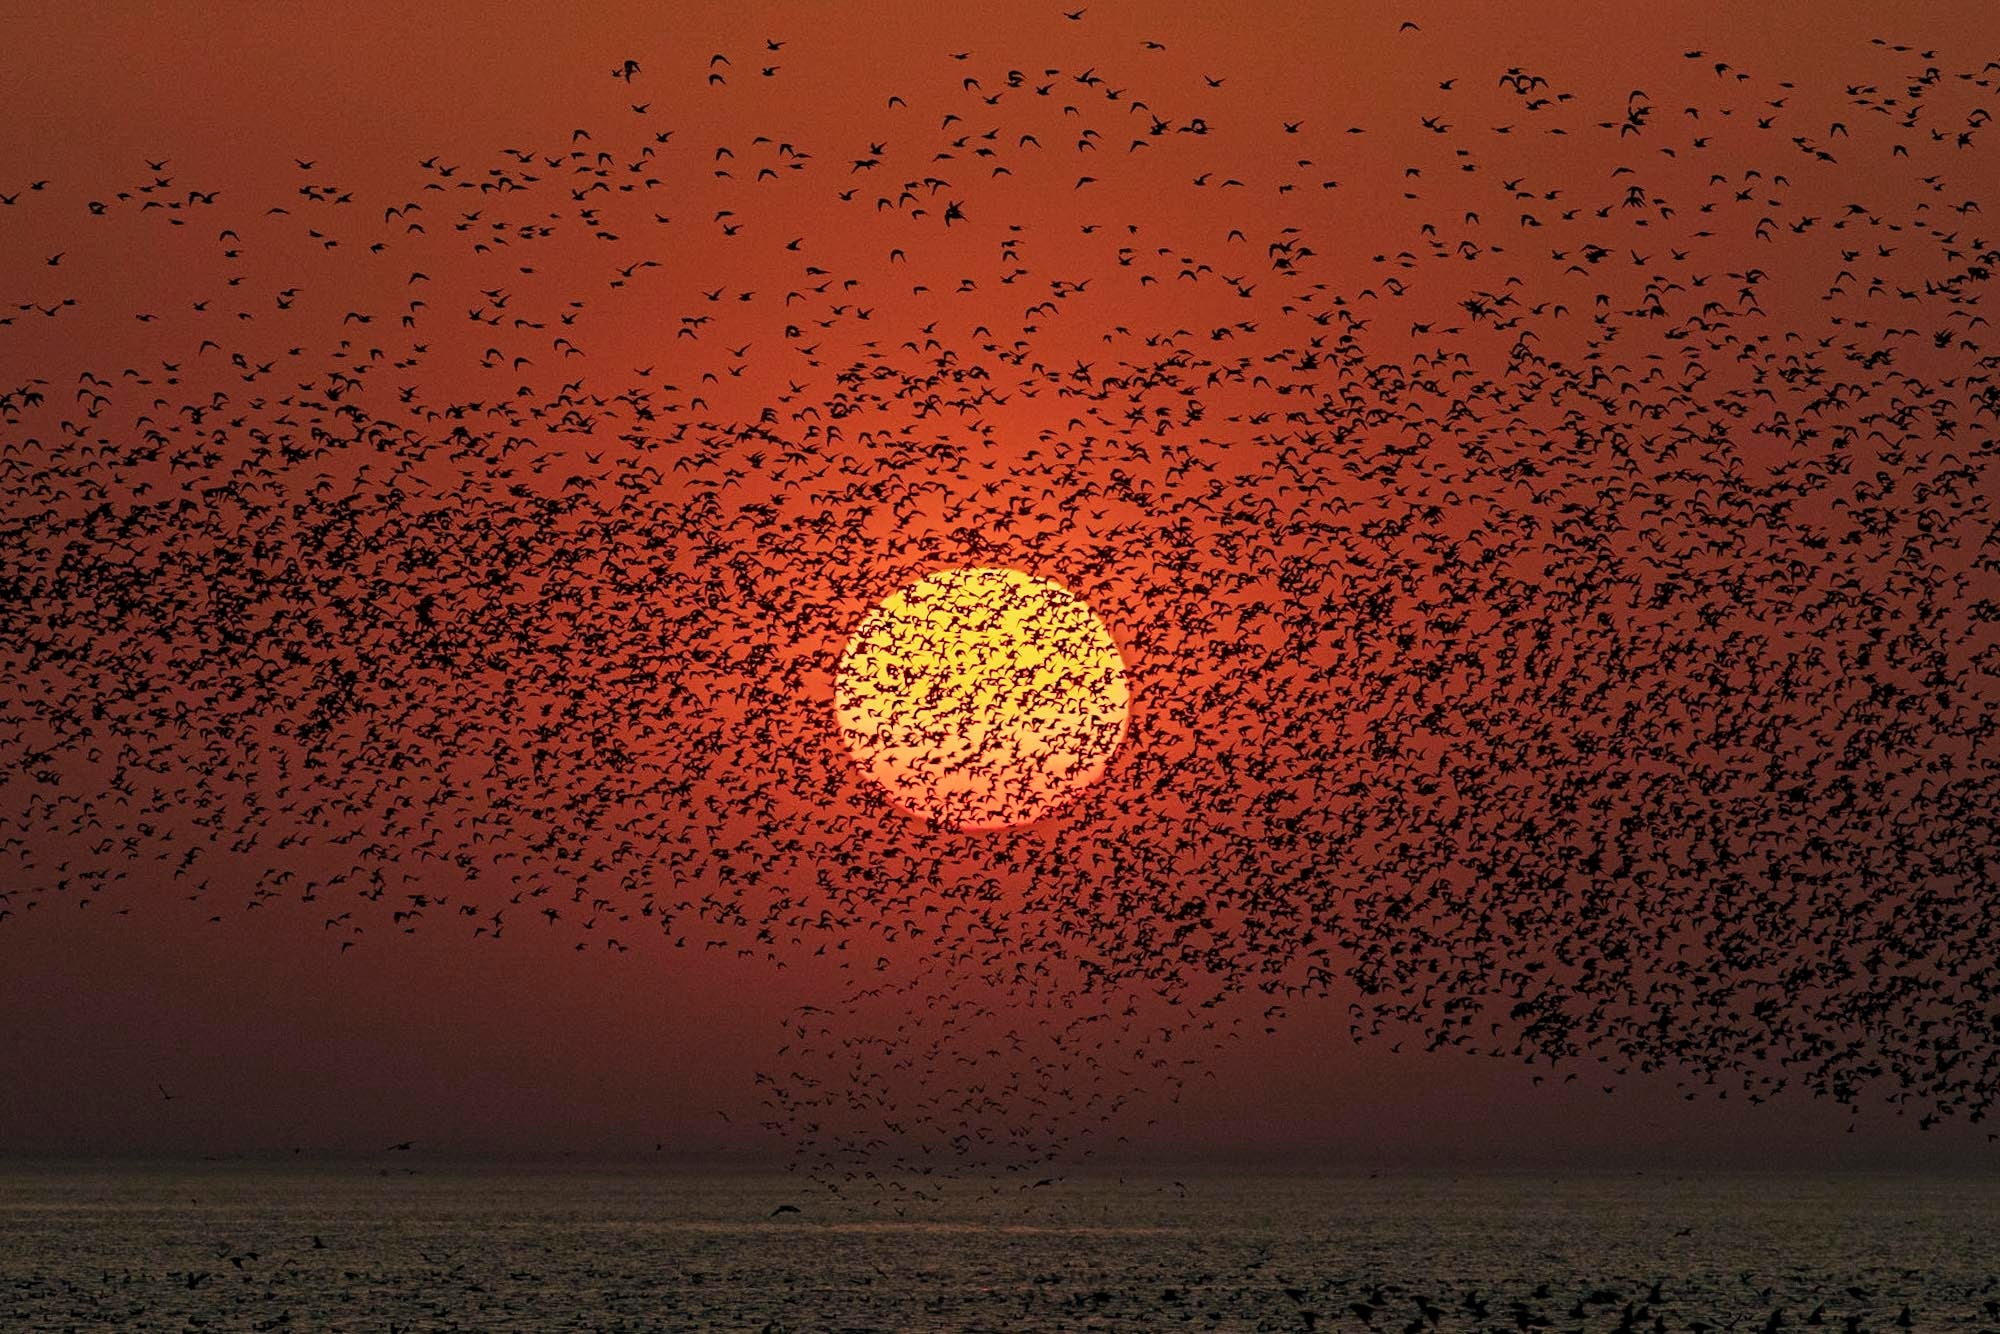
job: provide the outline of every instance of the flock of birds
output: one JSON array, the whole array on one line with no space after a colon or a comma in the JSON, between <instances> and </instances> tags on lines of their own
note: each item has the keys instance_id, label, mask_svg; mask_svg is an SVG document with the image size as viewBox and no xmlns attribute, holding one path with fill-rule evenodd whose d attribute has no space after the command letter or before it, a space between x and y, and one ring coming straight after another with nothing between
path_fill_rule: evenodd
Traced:
<instances>
[{"instance_id":1,"label":"flock of birds","mask_svg":"<svg viewBox=\"0 0 2000 1334\"><path fill-rule=\"evenodd\" d=\"M1036 1175L1098 1149L1218 1051L1305 1012L1347 1016L1328 1041L1399 1041L1603 1073L1674 1071L1688 1095L1885 1102L1927 1126L1994 1106L2000 528L1993 505L2000 380L1982 303L1997 258L1979 209L2000 60L1881 39L1826 87L1677 50L1616 94L1558 68L1439 68L1417 24L1394 33L1418 115L1343 126L1317 104L1267 124L1231 74L1171 75L1164 42L1095 39L1085 11L1032 63L943 51L932 68L830 71L867 110L773 122L814 52L782 35L670 80L646 51L592 75L598 106L536 141L350 181L327 145L275 196L152 158L119 179L0 180L0 664L0 923L38 913L289 912L343 953L441 932L564 931L598 954L720 950L771 968L834 959L841 985L794 1016L761 1081L768 1125L833 1186L1005 1160ZM832 714L832 665L866 610L929 572L1011 566L1060 581L1111 627L1132 685L1130 730L1102 778L1049 818L1001 831L952 831L909 816L851 763Z\"/></svg>"},{"instance_id":2,"label":"flock of birds","mask_svg":"<svg viewBox=\"0 0 2000 1334\"><path fill-rule=\"evenodd\" d=\"M835 710L843 741L876 781L910 812L942 828L989 830L1029 822L1102 773L1124 736L1129 694L1116 644L1091 611L1056 584L1009 569L949 569L936 572L893 594L860 622L841 654L835 675Z\"/></svg>"}]
</instances>

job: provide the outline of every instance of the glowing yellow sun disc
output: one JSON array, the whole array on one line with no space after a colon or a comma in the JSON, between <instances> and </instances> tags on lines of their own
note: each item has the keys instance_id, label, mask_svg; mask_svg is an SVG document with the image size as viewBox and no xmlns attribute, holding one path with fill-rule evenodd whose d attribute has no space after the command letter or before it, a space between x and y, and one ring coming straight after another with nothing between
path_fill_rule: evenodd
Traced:
<instances>
[{"instance_id":1,"label":"glowing yellow sun disc","mask_svg":"<svg viewBox=\"0 0 2000 1334\"><path fill-rule=\"evenodd\" d=\"M948 827L989 830L1034 820L1100 776L1125 734L1129 698L1123 661L1108 630L1088 606L1057 582L1006 567L939 570L887 598L864 617L840 657L836 679L836 716L843 737L861 767L903 807Z\"/></svg>"}]
</instances>

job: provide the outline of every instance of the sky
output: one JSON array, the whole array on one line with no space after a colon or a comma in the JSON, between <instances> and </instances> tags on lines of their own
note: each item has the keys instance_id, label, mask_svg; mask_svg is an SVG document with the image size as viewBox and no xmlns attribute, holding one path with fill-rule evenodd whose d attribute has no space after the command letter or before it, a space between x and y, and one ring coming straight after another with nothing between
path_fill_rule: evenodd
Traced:
<instances>
[{"instance_id":1,"label":"sky","mask_svg":"<svg viewBox=\"0 0 2000 1334\"><path fill-rule=\"evenodd\" d=\"M501 13L488 6L36 6L13 21L20 67L0 98L0 418L10 466L4 547L27 596L0 624L0 828L0 1148L21 1153L577 1153L834 1164L1007 1158L1378 1164L1988 1166L1991 1089L1992 720L1990 382L1976 307L1998 20L1971 2L1884 19L1867 4L1439 6L1091 5L616 5ZM1015 831L939 831L884 801L839 742L831 673L846 636L876 602L936 568L1002 564L1059 580L1095 609L1126 657L1133 716L1117 757L1076 802Z\"/></svg>"}]
</instances>

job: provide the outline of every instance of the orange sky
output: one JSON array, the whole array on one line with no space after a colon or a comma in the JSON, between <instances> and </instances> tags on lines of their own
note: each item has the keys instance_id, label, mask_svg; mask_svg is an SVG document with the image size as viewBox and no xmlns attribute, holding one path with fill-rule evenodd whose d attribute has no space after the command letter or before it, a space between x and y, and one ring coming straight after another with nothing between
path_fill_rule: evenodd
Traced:
<instances>
[{"instance_id":1,"label":"orange sky","mask_svg":"<svg viewBox=\"0 0 2000 1334\"><path fill-rule=\"evenodd\" d=\"M772 1153L768 1074L788 1075L814 1044L782 1021L878 979L905 988L851 1024L862 1035L945 996L994 1006L966 1037L1047 1022L1073 995L997 977L1065 940L1068 966L1134 951L1119 896L1156 883L1197 896L1308 858L1286 832L1352 800L1339 773L1265 741L1321 672L1352 697L1315 735L1366 774L1380 721L1431 688L1488 722L1521 705L1446 644L1444 579L1387 610L1363 598L1383 554L1421 545L1378 527L1450 502L1423 544L1562 511L1528 476L1470 495L1451 489L1455 442L1499 420L1490 400L1443 430L1389 388L1265 355L1364 321L1370 353L1397 356L1500 355L1510 343L1463 299L1568 304L1567 321L1536 316L1536 355L1606 368L1612 401L1684 385L1684 419L1740 372L1671 340L1589 347L1597 291L1627 312L1688 253L1732 310L1750 285L1773 328L1826 337L1833 279L1847 205L1905 220L1958 204L1993 180L1989 142L1892 159L1852 87L1897 88L1930 47L1955 72L2000 52L2000 20L1975 2L1885 20L1868 4L1604 6L1117 5L829 6L749 4L504 12L483 6L55 6L12 19L21 69L1 90L0 313L0 391L44 375L53 405L4 428L34 458L87 406L80 369L116 384L86 429L128 440L190 399L292 430L343 372L377 422L445 441L448 403L574 396L524 427L474 412L518 471L442 449L397 483L467 522L393 534L433 572L379 585L333 572L307 611L332 625L415 616L505 618L485 577L504 549L470 524L577 484L595 498L654 459L648 527L549 526L588 562L510 567L519 635L482 661L371 663L339 640L325 661L357 663L367 706L488 739L415 780L476 821L486 763L528 791L584 793L627 762L679 796L616 806L627 842L740 856L804 888L775 940L746 923L631 924L608 953L604 928L636 899L612 831L592 830L605 909L566 901L589 867L545 860L572 832L523 813L504 832L420 831L367 793L298 769L273 713L244 723L243 785L215 799L309 881L394 829L408 838L376 858L492 908L493 888L447 868L563 884L556 930L523 904L497 943L435 911L412 936L348 886L246 906L253 856L192 902L171 875L197 810L169 810L123 882L83 909L37 887L95 836L35 805L25 779L0 789L23 854L14 916L0 931L1 1064L0 1143L27 1149L364 1149L412 1137L437 1148ZM1347 1039L1347 981L1326 997L1222 1006L1241 1037L1192 1040L1179 1101L1142 1059L1111 1127L1126 1153L1308 1152L1337 1160L1972 1160L1985 1134L1958 1121L1922 1138L1880 1107L1862 1120L1810 1098L1685 1100L1671 1073L1611 1077ZM831 662L866 607L931 568L985 562L1049 573L1093 603L1131 665L1134 722L1113 770L1068 815L1005 844L927 843L881 810L841 749L831 714ZM1353 394L1363 443L1423 440L1435 473L1337 477L1346 537L1242 519L1302 503L1281 457L1287 374ZM1761 689L1727 632L1811 637L1804 594L1768 613L1741 609L1605 686L1608 709L1719 664ZM1409 727L1383 785L1493 773L1491 805L1523 777L1480 721ZM230 581L194 529L127 554L206 596ZM349 453L270 485L311 518L317 483L381 499L384 481ZM669 434L674 421L769 427L756 463ZM73 688L55 668L16 676L7 745L30 750L32 698ZM1174 781L1221 755L1283 764L1237 790ZM1292 647L1302 586L1343 604L1340 633ZM1180 352L1236 370L1184 395L1146 377ZM1216 936L1254 956L1260 905L1249 896L1217 913ZM1001 885L1001 910L972 895L927 919L923 882ZM1788 457L1744 415L1737 455L1760 478ZM729 526L675 488L691 474L728 477ZM836 881L846 928L822 957L811 892ZM1696 568L1776 560L1753 523ZM1899 364L1934 377L1970 374L1972 355L1940 343ZM1902 243L1868 270L1916 284L1936 256ZM1531 112L1498 75L1541 74L1567 101ZM1530 637L1497 603L1466 613L1490 644ZM365 709L329 744L360 773L373 725ZM1578 403L1547 395L1505 428L1552 430ZM314 815L274 794L280 781L355 801ZM1932 97L1961 119L1993 89L1958 81ZM167 463L120 472L115 485L180 486ZM122 632L171 652L188 631L149 622ZM13 549L52 570L61 553L11 525ZM1583 663L1583 621L1537 647ZM1633 612L1655 646L1696 623ZM824 502L789 501L822 461L856 468L813 482ZM260 620L235 662L294 631ZM1699 848L1703 831L1684 820L1659 845ZM639 670L693 660L672 690ZM204 753L177 739L168 765L197 771ZM1898 588L1890 543L1865 576ZM854 895L869 874L917 895ZM1436 667L1419 688L1380 663ZM1636 135L1615 128L1637 102L1653 107ZM352 611L387 586L411 603ZM105 795L79 760L70 787Z\"/></svg>"}]
</instances>

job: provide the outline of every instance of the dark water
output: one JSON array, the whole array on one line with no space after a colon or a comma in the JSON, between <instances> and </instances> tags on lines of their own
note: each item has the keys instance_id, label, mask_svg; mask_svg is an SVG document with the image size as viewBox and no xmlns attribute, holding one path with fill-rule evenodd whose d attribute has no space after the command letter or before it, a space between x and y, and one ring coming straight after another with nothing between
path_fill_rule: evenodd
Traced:
<instances>
[{"instance_id":1,"label":"dark water","mask_svg":"<svg viewBox=\"0 0 2000 1334\"><path fill-rule=\"evenodd\" d=\"M222 1164L169 1168L12 1167L0 1170L0 1325L8 1329L307 1330L1379 1330L2000 1329L2000 1179L1934 1176L1418 1175L1377 1177L1117 1176L1070 1179L1041 1188L956 1186L938 1200L828 1198L784 1175L603 1168L436 1167L386 1176L366 1166L282 1167Z\"/></svg>"}]
</instances>

